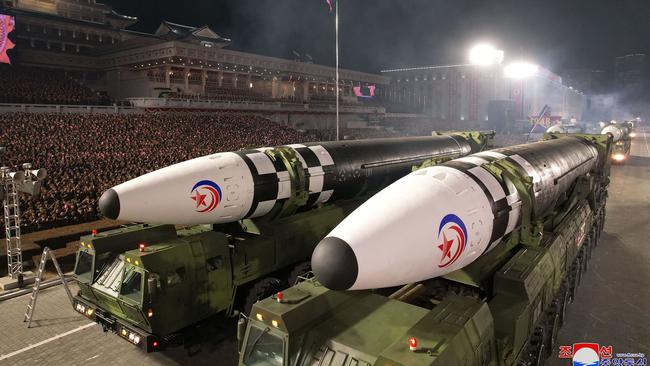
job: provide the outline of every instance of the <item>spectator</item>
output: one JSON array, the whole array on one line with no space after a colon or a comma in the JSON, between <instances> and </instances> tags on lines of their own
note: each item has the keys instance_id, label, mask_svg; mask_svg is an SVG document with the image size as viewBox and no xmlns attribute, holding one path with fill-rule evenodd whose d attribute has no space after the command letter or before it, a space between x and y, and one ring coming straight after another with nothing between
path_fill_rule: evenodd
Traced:
<instances>
[{"instance_id":1,"label":"spectator","mask_svg":"<svg viewBox=\"0 0 650 366\"><path fill-rule=\"evenodd\" d=\"M305 135L258 116L239 113L197 113L136 114L124 115L84 114L32 114L22 113L0 114L0 141L7 142L7 154L1 163L15 170L24 162L31 162L34 167L45 168L50 172L38 198L21 197L22 223L28 232L52 227L79 223L98 219L97 202L102 193L110 187L154 170L189 159L217 152L264 146L272 146L300 142L314 139L312 135Z\"/></svg>"},{"instance_id":2,"label":"spectator","mask_svg":"<svg viewBox=\"0 0 650 366\"><path fill-rule=\"evenodd\" d=\"M40 68L6 65L0 64L0 103L50 104L75 105L110 105L110 100L105 93L95 92L86 87L81 85L66 75L63 70L45 69Z\"/></svg>"}]
</instances>

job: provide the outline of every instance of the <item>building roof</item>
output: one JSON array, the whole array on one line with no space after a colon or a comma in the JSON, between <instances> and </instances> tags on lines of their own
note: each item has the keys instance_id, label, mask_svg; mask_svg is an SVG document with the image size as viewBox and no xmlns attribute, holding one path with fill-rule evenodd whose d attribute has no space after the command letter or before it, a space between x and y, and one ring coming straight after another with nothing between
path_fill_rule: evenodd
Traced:
<instances>
[{"instance_id":1,"label":"building roof","mask_svg":"<svg viewBox=\"0 0 650 366\"><path fill-rule=\"evenodd\" d=\"M222 47L231 43L231 40L220 36L206 25L199 27L194 27L175 23L167 21L163 21L160 25L155 33L155 35L163 39L170 40L193 40L220 44Z\"/></svg>"},{"instance_id":2,"label":"building roof","mask_svg":"<svg viewBox=\"0 0 650 366\"><path fill-rule=\"evenodd\" d=\"M28 16L57 21L88 26L107 28L111 28L110 24L95 21L64 17L59 15L50 14L46 13L14 8L6 8L2 11L13 16Z\"/></svg>"}]
</instances>

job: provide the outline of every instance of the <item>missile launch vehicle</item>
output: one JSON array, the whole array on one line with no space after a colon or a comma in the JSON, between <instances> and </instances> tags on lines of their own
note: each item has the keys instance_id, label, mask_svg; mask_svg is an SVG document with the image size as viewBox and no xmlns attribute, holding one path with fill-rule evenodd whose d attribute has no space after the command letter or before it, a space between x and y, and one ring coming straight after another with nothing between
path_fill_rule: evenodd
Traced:
<instances>
[{"instance_id":1,"label":"missile launch vehicle","mask_svg":"<svg viewBox=\"0 0 650 366\"><path fill-rule=\"evenodd\" d=\"M420 138L313 144L315 151L332 156L332 163L321 169L305 167L318 161L306 148L286 147L250 151L241 155L226 153L231 157L252 163L239 166L241 174L254 176L257 183L236 193L234 188L236 177L224 172L233 166L211 166L192 163L166 170L170 175L158 173L128 182L105 197L102 210L119 216L128 212L141 218L162 218L167 224L141 224L83 237L76 259L75 275L81 291L75 299L75 309L148 353L185 342L206 319L216 316L229 316L241 311L249 312L253 303L294 283L298 274L310 270L309 259L315 245L349 213L373 193L410 172L412 164L432 160L439 163L482 150L493 133L468 132ZM258 212L252 206L272 209L263 215L252 218L236 215L230 216L198 211L214 206L215 211L233 209L227 205L249 194L247 212ZM268 194L271 186L276 194L284 186L283 197L266 206L260 198ZM332 188L327 201L318 203L322 192L307 191L323 184ZM210 180L224 188L211 197L211 183L197 188L194 181ZM176 230L172 224L175 217L188 224L207 223ZM284 169L283 173L261 174L267 169ZM150 189L159 190L159 197L148 196ZM320 183L311 181L321 172ZM289 183L286 187L278 182L286 178ZM164 186L170 190L166 195L162 193ZM275 164L265 165L265 158ZM193 212L184 217L185 209Z\"/></svg>"},{"instance_id":2,"label":"missile launch vehicle","mask_svg":"<svg viewBox=\"0 0 650 366\"><path fill-rule=\"evenodd\" d=\"M565 309L574 299L580 279L603 228L608 187L612 138L606 135L548 135L545 141L483 152L442 164L417 170L373 196L345 219L318 245L311 259L315 276L255 304L247 320L241 319L238 328L240 365L342 365L541 365L552 352L558 330L565 320Z\"/></svg>"},{"instance_id":3,"label":"missile launch vehicle","mask_svg":"<svg viewBox=\"0 0 650 366\"><path fill-rule=\"evenodd\" d=\"M632 137L636 135L633 131L634 122L614 122L602 127L601 134L611 135L613 142L611 158L615 163L623 163L629 159L631 147Z\"/></svg>"}]
</instances>

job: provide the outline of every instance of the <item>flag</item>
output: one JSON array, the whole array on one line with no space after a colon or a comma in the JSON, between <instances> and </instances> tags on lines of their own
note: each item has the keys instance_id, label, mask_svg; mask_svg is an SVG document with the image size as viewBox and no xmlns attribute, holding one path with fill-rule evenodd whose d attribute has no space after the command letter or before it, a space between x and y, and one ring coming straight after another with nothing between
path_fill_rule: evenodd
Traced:
<instances>
[{"instance_id":1,"label":"flag","mask_svg":"<svg viewBox=\"0 0 650 366\"><path fill-rule=\"evenodd\" d=\"M327 4L329 5L330 11L331 13L333 10L333 6L331 0L326 0Z\"/></svg>"}]
</instances>

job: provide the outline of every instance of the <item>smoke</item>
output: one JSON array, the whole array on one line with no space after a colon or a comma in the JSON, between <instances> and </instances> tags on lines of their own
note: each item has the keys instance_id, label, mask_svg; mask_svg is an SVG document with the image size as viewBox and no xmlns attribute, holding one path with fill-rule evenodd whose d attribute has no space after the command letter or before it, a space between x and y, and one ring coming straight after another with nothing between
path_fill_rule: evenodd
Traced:
<instances>
[{"instance_id":1,"label":"smoke","mask_svg":"<svg viewBox=\"0 0 650 366\"><path fill-rule=\"evenodd\" d=\"M650 104L647 103L646 93L639 89L632 88L628 88L622 91L589 96L589 107L583 118L587 121L604 121L615 120L620 121L631 120L640 117L645 120L650 120Z\"/></svg>"}]
</instances>

